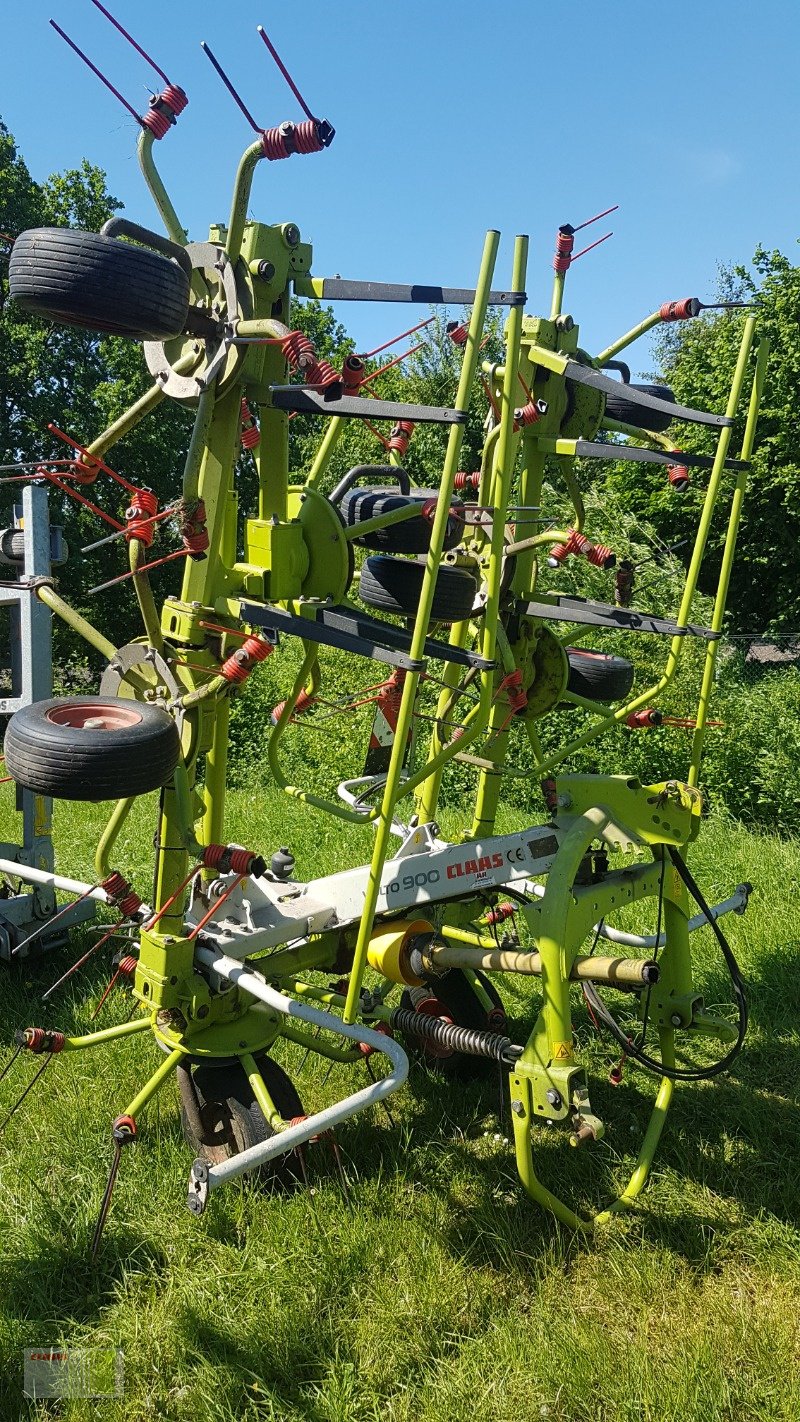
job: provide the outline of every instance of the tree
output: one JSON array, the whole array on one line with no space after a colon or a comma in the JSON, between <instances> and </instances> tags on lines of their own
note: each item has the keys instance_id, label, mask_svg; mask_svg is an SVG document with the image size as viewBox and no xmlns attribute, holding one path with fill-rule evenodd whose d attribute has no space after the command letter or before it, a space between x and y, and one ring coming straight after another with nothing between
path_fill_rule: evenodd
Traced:
<instances>
[{"instance_id":1,"label":"tree","mask_svg":"<svg viewBox=\"0 0 800 1422\"><path fill-rule=\"evenodd\" d=\"M740 265L721 272L719 300L757 301L758 333L769 340L770 356L728 605L731 631L777 633L798 628L800 592L794 555L800 540L800 271L782 253L757 249L751 271ZM723 412L741 338L742 314L707 315L665 330L656 352L662 376L684 404L713 411ZM659 466L616 465L608 475L608 484L623 496L629 508L652 523L665 543L673 544L693 535L708 476L695 470L688 494L676 495ZM714 435L698 426L677 426L669 433L682 448L713 453ZM714 587L725 530L721 512L714 523L702 586L709 590ZM736 456L747 410L749 381L737 414L731 451Z\"/></svg>"}]
</instances>

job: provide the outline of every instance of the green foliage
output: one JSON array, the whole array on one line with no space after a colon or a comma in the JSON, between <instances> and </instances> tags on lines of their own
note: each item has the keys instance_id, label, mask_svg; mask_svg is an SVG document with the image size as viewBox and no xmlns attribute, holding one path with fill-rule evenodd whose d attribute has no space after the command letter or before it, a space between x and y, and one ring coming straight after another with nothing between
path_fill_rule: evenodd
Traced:
<instances>
[{"instance_id":1,"label":"green foliage","mask_svg":"<svg viewBox=\"0 0 800 1422\"><path fill-rule=\"evenodd\" d=\"M724 728L708 732L702 771L702 783L712 802L725 804L731 813L746 823L767 826L786 834L800 833L800 786L797 779L800 762L800 669L790 666L771 668L745 666L742 651L734 651L724 660L711 714L724 722Z\"/></svg>"},{"instance_id":2,"label":"green foliage","mask_svg":"<svg viewBox=\"0 0 800 1422\"><path fill-rule=\"evenodd\" d=\"M752 272L740 266L721 271L719 299L757 301L758 333L769 341L770 356L729 599L729 624L739 632L779 632L796 629L800 615L800 592L793 559L784 556L784 550L797 548L800 530L800 271L783 254L757 249ZM743 317L739 314L708 314L666 329L655 351L661 374L682 402L703 409L723 412L741 338ZM607 484L619 492L630 509L651 522L666 543L678 542L696 523L708 476L695 470L688 493L676 496L660 467L629 464L612 468ZM682 449L713 453L714 434L700 427L674 425L669 434ZM702 585L708 589L715 583L725 528L724 513L720 510L713 528ZM735 456L743 429L749 390L747 384L734 429L732 452Z\"/></svg>"}]
</instances>

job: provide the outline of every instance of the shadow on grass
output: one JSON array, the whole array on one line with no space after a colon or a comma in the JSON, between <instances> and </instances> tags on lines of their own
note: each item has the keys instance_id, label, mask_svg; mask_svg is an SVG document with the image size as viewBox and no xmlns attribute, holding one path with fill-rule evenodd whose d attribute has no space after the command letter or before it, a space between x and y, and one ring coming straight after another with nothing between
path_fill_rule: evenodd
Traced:
<instances>
[{"instance_id":1,"label":"shadow on grass","mask_svg":"<svg viewBox=\"0 0 800 1422\"><path fill-rule=\"evenodd\" d=\"M745 1213L794 1227L800 1223L800 1187L795 1164L800 1155L799 1059L800 984L794 970L798 946L782 943L762 958L749 986L752 1008L751 1035L729 1074L701 1087L678 1086L656 1159L657 1183L642 1196L640 1209L624 1217L625 1228L679 1254L700 1268L715 1269L708 1238L738 1231ZM528 1274L538 1260L557 1254L564 1261L594 1244L592 1236L575 1237L527 1199L516 1176L511 1125L505 1072L490 1067L484 1079L465 1083L444 1079L416 1063L402 1105L388 1107L399 1119L392 1128L380 1109L344 1125L337 1134L350 1183L348 1207L357 1209L359 1185L391 1172L409 1182L420 1200L428 1197L437 1230L455 1256L469 1264ZM603 1145L580 1151L569 1150L564 1129L537 1128L534 1140L534 1162L544 1184L581 1211L601 1208L618 1194L631 1170L652 1109L654 1086L641 1072L630 1072L619 1090L595 1074L590 1079L593 1105L609 1129ZM74 1248L42 1241L37 1251L5 1262L7 1306L34 1323L67 1312L79 1321L95 1317L107 1301L107 1286L142 1247L141 1240L115 1228L104 1246L103 1279L88 1261L86 1239L76 1238ZM29 1020L58 1025L68 1031L87 1030L88 1001L95 1001L109 977L108 950L103 948L70 986L38 1013L40 993L79 955L79 942L11 973L0 1001L0 1034L9 1041L14 1028ZM320 1144L307 1152L311 1184L337 1177L334 1157ZM229 1243L238 1229L222 1211L199 1226L221 1242ZM512 1023L515 1040L524 1040L530 1021ZM246 1210L260 1208L260 1194L252 1189ZM31 1292L30 1278L52 1281ZM175 1136L181 1135L176 1111Z\"/></svg>"}]
</instances>

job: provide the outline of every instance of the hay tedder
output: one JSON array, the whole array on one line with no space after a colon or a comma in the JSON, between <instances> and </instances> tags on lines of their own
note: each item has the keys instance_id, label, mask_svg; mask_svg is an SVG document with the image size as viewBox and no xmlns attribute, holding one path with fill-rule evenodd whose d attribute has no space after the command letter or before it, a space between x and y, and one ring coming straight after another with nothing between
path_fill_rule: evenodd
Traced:
<instances>
[{"instance_id":1,"label":"hay tedder","mask_svg":"<svg viewBox=\"0 0 800 1422\"><path fill-rule=\"evenodd\" d=\"M746 905L747 886L709 907L683 858L702 826L699 772L718 645L767 356L747 313L724 414L684 408L667 388L632 384L619 353L658 323L694 318L703 307L695 298L667 303L593 357L580 348L578 327L561 306L577 228L559 228L549 316L525 314L527 238L516 237L508 286L493 285L499 233L486 234L474 291L319 276L297 225L249 220L252 182L259 163L324 152L335 131L304 105L305 120L260 131L211 52L207 53L257 133L238 165L229 219L202 242L188 242L152 156L188 101L168 78L140 122L139 163L168 235L113 217L99 234L52 227L21 232L10 255L11 295L30 313L141 341L152 387L93 441L25 471L28 500L47 486L84 500L111 524L141 610L142 635L117 647L61 597L48 568L23 564L35 506L15 544L20 596L58 616L108 661L96 695L45 699L40 687L8 722L5 769L27 797L116 802L97 849L95 883L79 882L26 845L2 847L5 882L38 895L38 928L7 922L10 958L93 901L110 906L131 941L115 972L129 980L137 1010L129 1020L75 1037L41 1024L17 1032L16 1058L82 1052L140 1033L153 1036L155 1070L113 1123L114 1160L94 1244L98 1245L122 1151L136 1137L148 1104L171 1076L177 1078L185 1133L194 1151L187 1204L199 1216L213 1191L244 1171L281 1179L296 1173L303 1144L397 1092L408 1074L407 1049L440 1072L480 1058L507 1068L517 1165L526 1192L568 1225L582 1230L635 1201L650 1168L676 1082L716 1075L740 1049L748 1016L741 977L716 918ZM618 563L608 603L551 591L553 571L573 557L608 570L615 556L586 524L575 462L601 459L658 463L678 489L694 468L706 490L678 608L670 618L631 608L632 566ZM263 735L271 783L316 814L375 828L371 860L304 882L283 846L230 844L224 825L230 701L259 664L295 649L282 703ZM456 391L448 408L384 401L363 387L369 371L358 355L326 362L291 321L294 297L466 307L470 315L450 333L462 357ZM536 1177L536 1134L559 1126L575 1147L603 1138L572 1024L576 992L629 1058L660 1078L652 1112L630 1180L608 1209L590 1219L557 1197ZM361 658L376 711L365 762L329 793L290 783L281 749L300 716L313 717L332 657ZM628 775L569 774L570 755L614 727L654 725L689 638L705 647L688 775L647 785ZM166 506L107 463L113 446L168 400L195 412L182 478ZM294 1086L270 1053L282 1038L334 1062L385 1061L387 1071L340 1101L305 1114ZM152 891L144 902L114 848L136 796L160 791ZM634 692L628 660L571 647L581 628L665 639L663 673ZM710 923L730 977L733 1015L706 1005L693 976L692 930ZM709 627L691 619L711 522L726 493L727 533ZM497 985L505 973L534 976L541 988L537 1015L525 1042L512 1041ZM529 744L531 823L509 834L496 831L504 784L524 774L507 754L515 737ZM330 466L348 421L366 419L382 428L380 463L353 467L334 484ZM466 767L475 791L456 842L444 839L436 819L442 776L451 761ZM443 464L413 489L403 462L415 425L446 426ZM474 472L462 468L462 442L472 394L482 385L489 399L482 456ZM290 475L288 421L297 414L318 420L320 436L310 467ZM714 454L678 453L666 431L672 421L707 426L717 440ZM242 448L251 452L258 477L258 508L239 520L236 471ZM182 562L182 588L157 606L149 569L171 557ZM503 360L484 362L481 350L489 308L505 309ZM566 527L548 516L545 470L554 472L575 510ZM655 934L629 932L627 910L652 899ZM125 515L113 516L97 502L108 479L122 486ZM734 418L744 407L739 458L730 457Z\"/></svg>"}]
</instances>

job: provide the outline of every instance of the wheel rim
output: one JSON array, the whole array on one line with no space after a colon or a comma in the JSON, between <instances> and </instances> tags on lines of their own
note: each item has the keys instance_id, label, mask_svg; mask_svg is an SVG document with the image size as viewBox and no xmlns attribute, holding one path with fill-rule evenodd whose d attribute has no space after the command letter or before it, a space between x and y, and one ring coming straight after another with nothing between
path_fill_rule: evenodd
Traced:
<instances>
[{"instance_id":1,"label":"wheel rim","mask_svg":"<svg viewBox=\"0 0 800 1422\"><path fill-rule=\"evenodd\" d=\"M84 729L94 731L112 731L129 728L142 722L142 714L133 707L116 705L110 703L70 704L51 708L46 714L47 720L54 724L77 729Z\"/></svg>"}]
</instances>

